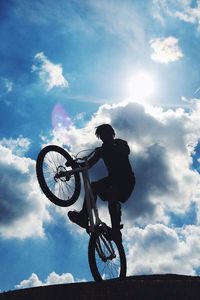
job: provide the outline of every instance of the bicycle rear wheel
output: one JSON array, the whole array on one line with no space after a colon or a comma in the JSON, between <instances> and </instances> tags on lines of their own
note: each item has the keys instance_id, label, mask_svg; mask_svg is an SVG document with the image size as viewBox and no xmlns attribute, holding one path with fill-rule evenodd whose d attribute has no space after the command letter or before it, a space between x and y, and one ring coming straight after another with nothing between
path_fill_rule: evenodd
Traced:
<instances>
[{"instance_id":1,"label":"bicycle rear wheel","mask_svg":"<svg viewBox=\"0 0 200 300\"><path fill-rule=\"evenodd\" d=\"M88 254L90 269L94 279L96 281L118 278L126 278L126 258L124 250L123 245L113 240L108 240L104 234L93 233L90 238L88 250Z\"/></svg>"},{"instance_id":2,"label":"bicycle rear wheel","mask_svg":"<svg viewBox=\"0 0 200 300\"><path fill-rule=\"evenodd\" d=\"M48 199L55 204L59 206L66 207L72 205L78 199L80 192L80 176L78 172L70 176L66 176L66 172L76 168L77 166L70 154L62 148L58 146L53 145L49 145L42 149L39 154L36 161L36 172L39 184L42 190ZM63 176L56 176L62 172ZM66 162L69 167L66 167Z\"/></svg>"}]
</instances>

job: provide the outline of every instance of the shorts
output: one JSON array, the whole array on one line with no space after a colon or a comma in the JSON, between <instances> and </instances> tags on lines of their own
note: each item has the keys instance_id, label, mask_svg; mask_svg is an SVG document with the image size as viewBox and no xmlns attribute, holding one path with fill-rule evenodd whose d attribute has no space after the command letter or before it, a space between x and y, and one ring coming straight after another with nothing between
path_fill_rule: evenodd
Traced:
<instances>
[{"instance_id":1,"label":"shorts","mask_svg":"<svg viewBox=\"0 0 200 300\"><path fill-rule=\"evenodd\" d=\"M127 201L131 194L133 190L135 185L135 180L133 175L133 178L129 183L121 184L119 186L112 184L112 183L109 177L106 177L98 181L94 182L91 183L93 192L97 194L103 201L118 201L123 203Z\"/></svg>"}]
</instances>

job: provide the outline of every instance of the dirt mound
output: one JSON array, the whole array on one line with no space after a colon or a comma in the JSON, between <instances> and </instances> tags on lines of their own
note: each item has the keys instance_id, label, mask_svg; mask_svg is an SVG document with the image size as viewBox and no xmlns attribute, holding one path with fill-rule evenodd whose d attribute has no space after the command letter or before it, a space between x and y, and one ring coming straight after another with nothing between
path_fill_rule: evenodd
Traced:
<instances>
[{"instance_id":1,"label":"dirt mound","mask_svg":"<svg viewBox=\"0 0 200 300\"><path fill-rule=\"evenodd\" d=\"M47 286L38 287L20 290L6 292L0 294L0 300L8 299L13 300L57 300L61 299L72 300L115 300L124 300L128 299L135 300L200 300L200 278L198 277L179 275L165 274L167 275L156 275L136 276L128 277L122 281L118 279L100 282L90 282L67 284Z\"/></svg>"}]
</instances>

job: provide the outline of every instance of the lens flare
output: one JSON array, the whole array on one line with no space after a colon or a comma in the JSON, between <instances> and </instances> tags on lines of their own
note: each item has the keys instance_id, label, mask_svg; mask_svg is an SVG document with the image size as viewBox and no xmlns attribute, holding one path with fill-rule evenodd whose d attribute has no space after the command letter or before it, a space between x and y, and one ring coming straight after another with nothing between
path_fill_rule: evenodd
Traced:
<instances>
[{"instance_id":1,"label":"lens flare","mask_svg":"<svg viewBox=\"0 0 200 300\"><path fill-rule=\"evenodd\" d=\"M53 107L52 116L52 125L53 129L56 129L63 128L67 129L71 124L72 123L70 118L64 108L60 104L56 104L54 108Z\"/></svg>"}]
</instances>

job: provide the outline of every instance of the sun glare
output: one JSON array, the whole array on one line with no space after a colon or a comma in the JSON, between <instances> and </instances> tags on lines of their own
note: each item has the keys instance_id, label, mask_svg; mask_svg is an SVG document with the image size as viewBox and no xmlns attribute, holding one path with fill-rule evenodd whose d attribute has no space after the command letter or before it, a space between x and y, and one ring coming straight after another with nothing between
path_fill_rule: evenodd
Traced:
<instances>
[{"instance_id":1,"label":"sun glare","mask_svg":"<svg viewBox=\"0 0 200 300\"><path fill-rule=\"evenodd\" d=\"M154 76L149 73L145 72L139 72L135 74L135 75L128 79L128 95L132 100L140 102L144 102L150 98L155 92L155 81Z\"/></svg>"}]
</instances>

